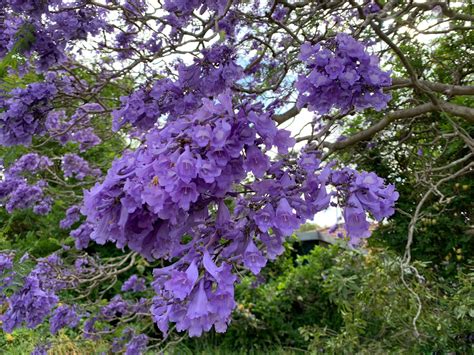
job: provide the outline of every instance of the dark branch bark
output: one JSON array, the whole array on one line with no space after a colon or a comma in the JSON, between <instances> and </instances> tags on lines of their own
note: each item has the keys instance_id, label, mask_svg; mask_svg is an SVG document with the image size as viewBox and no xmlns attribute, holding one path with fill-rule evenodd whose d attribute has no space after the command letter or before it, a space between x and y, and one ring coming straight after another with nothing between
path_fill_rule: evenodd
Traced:
<instances>
[{"instance_id":1,"label":"dark branch bark","mask_svg":"<svg viewBox=\"0 0 474 355\"><path fill-rule=\"evenodd\" d=\"M412 108L396 111L389 114L384 118L365 130L357 133L346 139L335 143L324 142L322 145L330 149L330 152L343 149L362 141L370 139L373 135L386 128L391 123L397 120L416 117L426 113L440 110L466 119L471 122L474 122L474 109L468 107L456 105L451 103L441 101L439 102L440 108L436 107L433 103L426 103Z\"/></svg>"},{"instance_id":2,"label":"dark branch bark","mask_svg":"<svg viewBox=\"0 0 474 355\"><path fill-rule=\"evenodd\" d=\"M441 101L440 104L442 112L443 111L464 118L470 122L474 123L474 109L469 107L463 106Z\"/></svg>"},{"instance_id":3,"label":"dark branch bark","mask_svg":"<svg viewBox=\"0 0 474 355\"><path fill-rule=\"evenodd\" d=\"M363 131L357 133L346 139L345 140L333 143L326 142L322 145L329 148L331 152L332 151L340 150L359 142L366 140L370 138L378 132L382 130L395 120L403 119L417 116L433 111L436 107L431 103L427 103L416 107L393 112L367 129Z\"/></svg>"},{"instance_id":4,"label":"dark branch bark","mask_svg":"<svg viewBox=\"0 0 474 355\"><path fill-rule=\"evenodd\" d=\"M451 18L453 20L474 21L474 16L457 12L451 9L447 3L443 1L429 1L431 2L421 3L416 3L412 5L416 7L425 10L431 10L437 6L439 6L444 16Z\"/></svg>"},{"instance_id":5,"label":"dark branch bark","mask_svg":"<svg viewBox=\"0 0 474 355\"><path fill-rule=\"evenodd\" d=\"M451 96L464 95L474 95L474 86L466 86L445 84L441 83L433 82L422 80L417 80L421 83L427 87L431 90L435 92ZM392 85L399 87L413 87L414 85L410 79L406 78L392 78Z\"/></svg>"},{"instance_id":6,"label":"dark branch bark","mask_svg":"<svg viewBox=\"0 0 474 355\"><path fill-rule=\"evenodd\" d=\"M295 104L292 108L285 112L281 114L277 114L273 115L273 120L277 122L279 124L283 123L292 118L296 116L300 111Z\"/></svg>"}]
</instances>

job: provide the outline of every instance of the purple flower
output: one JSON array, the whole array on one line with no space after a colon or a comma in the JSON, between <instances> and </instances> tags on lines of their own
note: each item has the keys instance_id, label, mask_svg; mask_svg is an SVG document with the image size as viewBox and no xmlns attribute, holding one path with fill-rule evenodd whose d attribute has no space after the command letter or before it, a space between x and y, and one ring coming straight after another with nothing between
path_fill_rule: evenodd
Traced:
<instances>
[{"instance_id":1,"label":"purple flower","mask_svg":"<svg viewBox=\"0 0 474 355\"><path fill-rule=\"evenodd\" d=\"M112 319L117 317L124 316L128 314L130 310L129 304L125 301L124 301L120 295L116 295L111 299L107 305L101 308L100 313L103 316L107 319Z\"/></svg>"},{"instance_id":2,"label":"purple flower","mask_svg":"<svg viewBox=\"0 0 474 355\"><path fill-rule=\"evenodd\" d=\"M221 168L217 167L212 161L199 158L198 157L197 165L198 173L199 177L203 179L206 183L212 183L214 182L216 178L220 176L222 171Z\"/></svg>"},{"instance_id":3,"label":"purple flower","mask_svg":"<svg viewBox=\"0 0 474 355\"><path fill-rule=\"evenodd\" d=\"M364 15L366 15L366 16L370 14L379 12L381 8L380 7L377 3L373 2L369 2L368 4L364 6L363 11Z\"/></svg>"},{"instance_id":4,"label":"purple flower","mask_svg":"<svg viewBox=\"0 0 474 355\"><path fill-rule=\"evenodd\" d=\"M226 205L224 201L223 200L219 202L217 214L216 219L216 226L219 228L224 228L228 226L231 221L231 217L230 212Z\"/></svg>"},{"instance_id":5,"label":"purple flower","mask_svg":"<svg viewBox=\"0 0 474 355\"><path fill-rule=\"evenodd\" d=\"M308 203L311 208L311 212L313 215L318 212L323 210L329 207L331 196L327 191L324 179L311 177L306 180L304 188L305 188L305 199Z\"/></svg>"},{"instance_id":6,"label":"purple flower","mask_svg":"<svg viewBox=\"0 0 474 355\"><path fill-rule=\"evenodd\" d=\"M75 245L76 249L80 249L79 250L87 248L91 239L90 238L91 235L94 230L92 224L87 222L86 222L82 224L78 227L78 228L70 232L71 238L72 236L75 240Z\"/></svg>"},{"instance_id":7,"label":"purple flower","mask_svg":"<svg viewBox=\"0 0 474 355\"><path fill-rule=\"evenodd\" d=\"M351 69L346 69L345 71L338 75L338 76L341 81L342 82L348 85L349 87L355 84L356 82L360 77L358 73L355 70Z\"/></svg>"},{"instance_id":8,"label":"purple flower","mask_svg":"<svg viewBox=\"0 0 474 355\"><path fill-rule=\"evenodd\" d=\"M314 62L317 66L322 67L326 66L329 62L330 58L333 56L331 52L327 49L326 48L320 49L322 47L318 46L316 46L312 48L316 49L315 50L314 58Z\"/></svg>"},{"instance_id":9,"label":"purple flower","mask_svg":"<svg viewBox=\"0 0 474 355\"><path fill-rule=\"evenodd\" d=\"M203 264L206 270L214 279L222 287L226 286L231 285L236 281L236 276L231 273L231 265L224 262L218 268L212 259L208 251L206 250L203 256Z\"/></svg>"},{"instance_id":10,"label":"purple flower","mask_svg":"<svg viewBox=\"0 0 474 355\"><path fill-rule=\"evenodd\" d=\"M370 236L369 226L371 226L366 219L366 214L359 201L355 196L350 196L344 209L343 216L344 216L345 226L351 240L354 244L358 244L359 238L362 238Z\"/></svg>"},{"instance_id":11,"label":"purple flower","mask_svg":"<svg viewBox=\"0 0 474 355\"><path fill-rule=\"evenodd\" d=\"M295 139L291 137L291 132L286 130L278 130L275 137L274 144L277 146L279 155L280 154L287 154L289 149L290 148L291 148L295 145L296 141Z\"/></svg>"},{"instance_id":12,"label":"purple flower","mask_svg":"<svg viewBox=\"0 0 474 355\"><path fill-rule=\"evenodd\" d=\"M186 312L186 318L184 324L188 323L188 332L190 337L199 336L201 335L203 331L208 331L212 327L212 323L208 316L211 310L211 305L204 289L204 282L205 281L201 280L198 287L191 300L189 304L188 308Z\"/></svg>"},{"instance_id":13,"label":"purple flower","mask_svg":"<svg viewBox=\"0 0 474 355\"><path fill-rule=\"evenodd\" d=\"M146 288L145 283L145 279L141 278L140 277L139 279L137 275L132 275L128 280L124 282L121 288L122 291L125 292L129 291L133 292L137 292L144 291Z\"/></svg>"},{"instance_id":14,"label":"purple flower","mask_svg":"<svg viewBox=\"0 0 474 355\"><path fill-rule=\"evenodd\" d=\"M209 312L210 306L206 293L204 289L204 282L205 281L201 280L198 287L191 300L186 314L190 319L194 319L203 317L207 316Z\"/></svg>"},{"instance_id":15,"label":"purple flower","mask_svg":"<svg viewBox=\"0 0 474 355\"><path fill-rule=\"evenodd\" d=\"M44 198L44 199L33 206L33 212L36 214L40 215L44 215L48 214L51 210L52 204L52 199L49 197Z\"/></svg>"},{"instance_id":16,"label":"purple flower","mask_svg":"<svg viewBox=\"0 0 474 355\"><path fill-rule=\"evenodd\" d=\"M3 253L0 253L0 273L1 273L12 268L13 266L13 257L14 256Z\"/></svg>"},{"instance_id":17,"label":"purple flower","mask_svg":"<svg viewBox=\"0 0 474 355\"><path fill-rule=\"evenodd\" d=\"M267 260L261 253L255 245L252 239L248 244L243 256L243 261L245 266L250 269L253 274L257 275L260 271L266 264Z\"/></svg>"},{"instance_id":18,"label":"purple flower","mask_svg":"<svg viewBox=\"0 0 474 355\"><path fill-rule=\"evenodd\" d=\"M196 143L199 147L204 147L208 145L210 143L212 134L212 130L210 126L208 125L200 126L195 127L193 131L193 138Z\"/></svg>"},{"instance_id":19,"label":"purple flower","mask_svg":"<svg viewBox=\"0 0 474 355\"><path fill-rule=\"evenodd\" d=\"M62 305L57 307L53 313L50 319L50 330L52 334L56 334L59 330L65 327L69 327L72 328L76 327L79 323L80 318L73 307L66 305Z\"/></svg>"},{"instance_id":20,"label":"purple flower","mask_svg":"<svg viewBox=\"0 0 474 355\"><path fill-rule=\"evenodd\" d=\"M319 45L315 46L313 46L308 42L306 42L301 45L299 54L298 59L302 61L307 61L314 53L318 51L320 47Z\"/></svg>"},{"instance_id":21,"label":"purple flower","mask_svg":"<svg viewBox=\"0 0 474 355\"><path fill-rule=\"evenodd\" d=\"M2 185L0 182L0 194L2 189L4 195L8 196L8 201L5 205L7 212L11 213L16 209L36 208L36 213L40 214L49 212L50 207L52 200L44 198L44 192L43 188L48 185L43 181L39 181L34 185L30 185L23 179L15 178L11 180L9 179L4 181Z\"/></svg>"},{"instance_id":22,"label":"purple flower","mask_svg":"<svg viewBox=\"0 0 474 355\"><path fill-rule=\"evenodd\" d=\"M220 167L225 167L228 163L230 159L230 158L229 154L225 148L213 148L208 154L208 156L209 160L215 162L216 165Z\"/></svg>"},{"instance_id":23,"label":"purple flower","mask_svg":"<svg viewBox=\"0 0 474 355\"><path fill-rule=\"evenodd\" d=\"M321 160L316 157L315 154L307 153L303 153L299 161L299 166L303 168L306 172L311 173L312 173L317 169L319 168L321 161Z\"/></svg>"},{"instance_id":24,"label":"purple flower","mask_svg":"<svg viewBox=\"0 0 474 355\"><path fill-rule=\"evenodd\" d=\"M190 151L188 145L184 151L179 157L176 164L176 168L177 174L180 179L186 183L188 183L197 176L196 161L193 155Z\"/></svg>"},{"instance_id":25,"label":"purple flower","mask_svg":"<svg viewBox=\"0 0 474 355\"><path fill-rule=\"evenodd\" d=\"M251 111L248 118L250 122L254 123L256 129L259 135L265 138L269 138L273 139L277 133L277 128L275 122L270 115L266 114L261 114Z\"/></svg>"},{"instance_id":26,"label":"purple flower","mask_svg":"<svg viewBox=\"0 0 474 355\"><path fill-rule=\"evenodd\" d=\"M100 169L91 169L87 161L75 154L65 154L62 160L62 168L65 177L74 177L79 180L83 180L87 176L96 176L100 175Z\"/></svg>"},{"instance_id":27,"label":"purple flower","mask_svg":"<svg viewBox=\"0 0 474 355\"><path fill-rule=\"evenodd\" d=\"M251 146L246 149L246 158L244 164L244 168L248 171L252 171L257 178L262 178L270 166L270 162L268 157L256 146Z\"/></svg>"},{"instance_id":28,"label":"purple flower","mask_svg":"<svg viewBox=\"0 0 474 355\"><path fill-rule=\"evenodd\" d=\"M275 212L271 204L266 204L265 207L256 212L254 216L254 220L258 227L262 232L267 232L270 228L274 226Z\"/></svg>"},{"instance_id":29,"label":"purple flower","mask_svg":"<svg viewBox=\"0 0 474 355\"><path fill-rule=\"evenodd\" d=\"M67 209L66 213L66 217L62 220L60 222L60 228L65 229L69 228L80 219L81 216L80 211L80 206L78 205L74 205Z\"/></svg>"},{"instance_id":30,"label":"purple flower","mask_svg":"<svg viewBox=\"0 0 474 355\"><path fill-rule=\"evenodd\" d=\"M381 70L376 57L367 53L363 44L346 34L340 33L333 39L326 40L315 46L303 44L300 50L300 59L304 61L310 71L308 76L301 75L298 79L295 86L300 93L297 103L298 108L307 106L310 111L315 111L322 115L327 113L333 108L346 112L351 109L361 110L371 107L381 111L390 99L390 94L383 93L382 89L391 84L390 73Z\"/></svg>"},{"instance_id":31,"label":"purple flower","mask_svg":"<svg viewBox=\"0 0 474 355\"><path fill-rule=\"evenodd\" d=\"M260 235L261 242L262 241L266 247L267 255L267 256L270 260L274 260L280 255L284 252L285 248L283 246L284 239L280 236L278 235L270 236L270 235L266 233L264 233Z\"/></svg>"},{"instance_id":32,"label":"purple flower","mask_svg":"<svg viewBox=\"0 0 474 355\"><path fill-rule=\"evenodd\" d=\"M148 337L143 334L142 334L134 336L126 345L126 348L125 355L138 355L144 353L142 352L146 350L146 347L148 343Z\"/></svg>"},{"instance_id":33,"label":"purple flower","mask_svg":"<svg viewBox=\"0 0 474 355\"><path fill-rule=\"evenodd\" d=\"M77 271L81 273L84 272L89 264L89 262L87 258L79 258L75 260L74 266Z\"/></svg>"},{"instance_id":34,"label":"purple flower","mask_svg":"<svg viewBox=\"0 0 474 355\"><path fill-rule=\"evenodd\" d=\"M343 54L341 55L347 54L348 57L359 59L366 59L367 55L363 44L355 39L349 35L344 33L339 33L336 37L336 41L338 45L338 53Z\"/></svg>"},{"instance_id":35,"label":"purple flower","mask_svg":"<svg viewBox=\"0 0 474 355\"><path fill-rule=\"evenodd\" d=\"M189 295L193 289L196 282L198 278L198 270L195 263L193 261L189 266L185 272L174 270L171 272L171 276L169 280L164 283L165 289L173 293L174 297L181 300L185 299Z\"/></svg>"},{"instance_id":36,"label":"purple flower","mask_svg":"<svg viewBox=\"0 0 474 355\"><path fill-rule=\"evenodd\" d=\"M141 129L148 129L153 127L159 115L160 110L154 102L150 100L150 94L144 90L138 90L128 97L122 97L120 98L122 105L120 109L116 110L112 113L113 118L113 122L112 126L114 131L118 131L122 126L129 122Z\"/></svg>"},{"instance_id":37,"label":"purple flower","mask_svg":"<svg viewBox=\"0 0 474 355\"><path fill-rule=\"evenodd\" d=\"M284 19L288 12L288 9L282 5L280 3L275 9L275 10L272 14L272 18L277 21L281 21Z\"/></svg>"},{"instance_id":38,"label":"purple flower","mask_svg":"<svg viewBox=\"0 0 474 355\"><path fill-rule=\"evenodd\" d=\"M24 88L18 88L14 89L8 94L9 98L5 100L0 100L0 145L8 146L17 145L31 145L32 135L44 133L44 127L42 123L51 108L51 101L58 91L53 84L47 83L33 83Z\"/></svg>"},{"instance_id":39,"label":"purple flower","mask_svg":"<svg viewBox=\"0 0 474 355\"><path fill-rule=\"evenodd\" d=\"M225 121L220 120L222 121L218 121L215 127L212 132L212 136L211 143L212 147L216 148L220 148L224 147L226 141L230 134L231 128L231 126Z\"/></svg>"},{"instance_id":40,"label":"purple flower","mask_svg":"<svg viewBox=\"0 0 474 355\"><path fill-rule=\"evenodd\" d=\"M58 300L57 296L53 292L43 289L38 278L35 274L31 274L26 277L24 284L21 289L11 296L8 300L8 308L2 317L4 331L10 333L16 328L25 323L28 328L33 328L43 322L46 317L47 317Z\"/></svg>"},{"instance_id":41,"label":"purple flower","mask_svg":"<svg viewBox=\"0 0 474 355\"><path fill-rule=\"evenodd\" d=\"M280 200L276 210L275 222L275 226L285 235L291 235L295 230L299 228L299 224L298 219L294 213L292 208L288 203L287 199L284 198Z\"/></svg>"},{"instance_id":42,"label":"purple flower","mask_svg":"<svg viewBox=\"0 0 474 355\"><path fill-rule=\"evenodd\" d=\"M48 350L50 347L50 345L48 344L42 344L35 346L34 350L29 354L31 355L48 355Z\"/></svg>"},{"instance_id":43,"label":"purple flower","mask_svg":"<svg viewBox=\"0 0 474 355\"><path fill-rule=\"evenodd\" d=\"M363 172L359 174L358 174L355 180L355 183L358 187L371 189L381 187L383 184L383 179L379 178L375 173L371 173Z\"/></svg>"},{"instance_id":44,"label":"purple flower","mask_svg":"<svg viewBox=\"0 0 474 355\"><path fill-rule=\"evenodd\" d=\"M341 59L335 57L330 59L329 63L325 66L325 70L327 74L328 74L330 79L334 80L338 78L338 76L342 74L344 70L344 65Z\"/></svg>"},{"instance_id":45,"label":"purple flower","mask_svg":"<svg viewBox=\"0 0 474 355\"><path fill-rule=\"evenodd\" d=\"M12 175L18 175L25 172L31 173L35 173L40 171L45 170L53 165L52 161L47 157L39 155L35 153L30 153L24 155L19 159L8 169L8 173Z\"/></svg>"},{"instance_id":46,"label":"purple flower","mask_svg":"<svg viewBox=\"0 0 474 355\"><path fill-rule=\"evenodd\" d=\"M169 195L163 188L158 185L159 177L154 177L149 184L144 187L141 193L141 197L143 201L150 207L153 212L157 213L163 209L165 201L166 201ZM134 212L137 206L133 203L129 211L130 213ZM122 201L122 205L124 206L128 204L129 199L124 198Z\"/></svg>"},{"instance_id":47,"label":"purple flower","mask_svg":"<svg viewBox=\"0 0 474 355\"><path fill-rule=\"evenodd\" d=\"M178 204L178 206L185 210L189 210L191 203L197 201L199 195L196 188L196 184L191 182L192 183L179 182L177 186L175 191L171 194L172 201Z\"/></svg>"},{"instance_id":48,"label":"purple flower","mask_svg":"<svg viewBox=\"0 0 474 355\"><path fill-rule=\"evenodd\" d=\"M84 129L73 132L68 140L79 143L79 148L80 152L84 152L89 149L101 143L101 139L96 135L93 128L89 127Z\"/></svg>"}]
</instances>

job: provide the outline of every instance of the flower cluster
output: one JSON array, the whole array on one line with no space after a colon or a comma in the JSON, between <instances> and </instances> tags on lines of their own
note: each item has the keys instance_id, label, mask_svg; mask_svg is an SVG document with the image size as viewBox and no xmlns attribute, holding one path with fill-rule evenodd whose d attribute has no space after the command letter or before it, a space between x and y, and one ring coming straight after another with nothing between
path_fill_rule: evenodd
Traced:
<instances>
[{"instance_id":1,"label":"flower cluster","mask_svg":"<svg viewBox=\"0 0 474 355\"><path fill-rule=\"evenodd\" d=\"M353 246L359 244L361 238L365 238L369 237L371 233L369 229L370 224L367 220L366 215L368 211L375 220L380 221L384 218L391 216L394 212L394 205L399 196L395 189L394 185L385 185L384 180L379 177L374 173L362 172L361 173L349 168L345 168L332 174L331 179L332 184L343 193L339 196L343 201L344 210L343 214L345 223L345 228L350 238L350 242Z\"/></svg>"},{"instance_id":2,"label":"flower cluster","mask_svg":"<svg viewBox=\"0 0 474 355\"><path fill-rule=\"evenodd\" d=\"M217 11L219 15L223 14L227 4L227 0L193 0L189 1L171 0L166 0L164 4L164 9L171 12L184 16L188 16L192 14L194 10L197 10L202 7L201 11L211 10L213 11Z\"/></svg>"},{"instance_id":3,"label":"flower cluster","mask_svg":"<svg viewBox=\"0 0 474 355\"><path fill-rule=\"evenodd\" d=\"M18 13L25 13L32 16L39 16L47 10L47 6L45 2L37 0L24 1L12 0L7 0L6 3L11 6L12 10ZM53 4L57 4L61 2L56 0L57 1L49 1Z\"/></svg>"},{"instance_id":4,"label":"flower cluster","mask_svg":"<svg viewBox=\"0 0 474 355\"><path fill-rule=\"evenodd\" d=\"M83 152L101 143L101 139L96 134L92 127L84 127L90 124L89 112L84 112L83 105L77 109L76 113L69 118L67 118L64 111L51 111L48 115L45 122L45 126L48 134L53 138L63 145L69 142L71 142L79 144L79 151Z\"/></svg>"},{"instance_id":5,"label":"flower cluster","mask_svg":"<svg viewBox=\"0 0 474 355\"><path fill-rule=\"evenodd\" d=\"M69 228L80 219L81 216L80 211L80 206L77 205L73 205L67 209L65 218L64 219L60 221L60 228L65 229Z\"/></svg>"},{"instance_id":6,"label":"flower cluster","mask_svg":"<svg viewBox=\"0 0 474 355\"><path fill-rule=\"evenodd\" d=\"M0 254L0 273L5 272L3 271L10 270L13 266L13 259L12 255L1 253Z\"/></svg>"},{"instance_id":7,"label":"flower cluster","mask_svg":"<svg viewBox=\"0 0 474 355\"><path fill-rule=\"evenodd\" d=\"M327 113L334 108L346 112L352 109L360 110L372 107L379 111L385 107L391 96L383 92L383 88L391 84L389 72L382 71L379 66L379 60L376 56L368 54L363 44L346 34L340 33L336 37L321 44L312 45L308 43L302 45L299 58L311 72L307 75L301 75L296 83L296 87L300 93L297 103L299 107L308 106L309 111L315 111L322 115Z\"/></svg>"},{"instance_id":8,"label":"flower cluster","mask_svg":"<svg viewBox=\"0 0 474 355\"><path fill-rule=\"evenodd\" d=\"M24 322L28 328L33 328L42 323L49 314L54 306L58 301L57 296L51 291L43 288L38 277L34 273L26 277L23 287L17 292L8 298L8 308L6 312L2 317L4 331L9 333L15 328L19 326Z\"/></svg>"},{"instance_id":9,"label":"flower cluster","mask_svg":"<svg viewBox=\"0 0 474 355\"><path fill-rule=\"evenodd\" d=\"M306 152L301 156L297 170L287 168L283 159L272 162L264 150L276 146L280 154L286 154L295 143L287 131L278 129L268 113L261 106L246 102L236 105L230 92L218 95L217 100L202 99L200 107L195 111L175 117L162 127L152 129L146 136L146 143L136 151L128 153L114 163L105 180L86 193L83 212L94 229L89 238L100 244L110 241L116 243L119 248L126 246L148 258L180 259L169 267L155 270L153 286L157 294L153 301L152 314L162 332L167 333L169 322L175 322L178 330L187 330L191 336L197 336L213 327L218 331L225 331L235 304L233 298L236 276L232 274L232 264L240 263L257 275L269 259L273 259L283 252L284 238L294 232L303 221L329 206L331 195L327 191L326 184L333 184L341 195L348 195L347 185L336 182L338 170L333 171L329 165L323 167L316 152ZM225 203L226 197L240 196L238 184L252 192L251 197L239 198L232 214ZM246 184L242 182L250 172L256 178L254 182ZM190 240L184 242L183 235L189 236Z\"/></svg>"},{"instance_id":10,"label":"flower cluster","mask_svg":"<svg viewBox=\"0 0 474 355\"><path fill-rule=\"evenodd\" d=\"M170 13L164 17L172 28L171 37L175 35L178 29L184 27L191 19L194 11L199 10L201 14L211 10L211 16L216 16L222 17L225 13L228 2L227 0L190 0L186 1L178 0L165 0L163 8Z\"/></svg>"},{"instance_id":11,"label":"flower cluster","mask_svg":"<svg viewBox=\"0 0 474 355\"><path fill-rule=\"evenodd\" d=\"M0 145L9 146L20 144L25 145L31 144L32 136L39 134L44 133L44 121L47 114L52 109L51 100L56 94L57 90L55 86L50 83L33 83L24 88L18 88L14 89L5 97L0 97Z\"/></svg>"},{"instance_id":12,"label":"flower cluster","mask_svg":"<svg viewBox=\"0 0 474 355\"><path fill-rule=\"evenodd\" d=\"M90 223L85 223L81 224L77 229L73 230L70 234L73 239L74 237L75 243L75 247L79 250L84 249L88 246L90 241L90 237L93 231L93 225Z\"/></svg>"},{"instance_id":13,"label":"flower cluster","mask_svg":"<svg viewBox=\"0 0 474 355\"><path fill-rule=\"evenodd\" d=\"M87 39L88 35L97 35L101 29L110 30L105 18L107 12L103 8L86 4L83 0L73 2L55 1L25 1L9 0L6 5L14 12L7 12L8 16L6 22L10 25L2 45L10 49L14 47L18 40L27 37L31 37L30 41L21 48L21 54L29 57L35 55L36 69L40 72L46 72L51 66L62 63L66 60L65 47L73 41Z\"/></svg>"},{"instance_id":14,"label":"flower cluster","mask_svg":"<svg viewBox=\"0 0 474 355\"><path fill-rule=\"evenodd\" d=\"M70 139L71 142L75 142L79 144L79 151L84 152L89 149L101 143L101 139L97 135L92 127L87 127L87 128L76 130L71 132Z\"/></svg>"},{"instance_id":15,"label":"flower cluster","mask_svg":"<svg viewBox=\"0 0 474 355\"><path fill-rule=\"evenodd\" d=\"M13 268L13 254L0 253L0 306L2 306L6 299L6 293L3 291L12 284L14 274L12 270Z\"/></svg>"},{"instance_id":16,"label":"flower cluster","mask_svg":"<svg viewBox=\"0 0 474 355\"><path fill-rule=\"evenodd\" d=\"M12 164L8 170L8 174L17 176L24 173L34 174L35 173L44 170L53 165L52 161L48 157L44 156L40 156L39 154L35 153L29 153L22 156Z\"/></svg>"},{"instance_id":17,"label":"flower cluster","mask_svg":"<svg viewBox=\"0 0 474 355\"><path fill-rule=\"evenodd\" d=\"M50 347L50 344L37 344L33 350L30 354L31 355L48 355L48 351Z\"/></svg>"},{"instance_id":18,"label":"flower cluster","mask_svg":"<svg viewBox=\"0 0 474 355\"><path fill-rule=\"evenodd\" d=\"M137 292L144 291L146 288L145 284L145 280L146 279L140 278L136 275L132 275L128 280L123 283L121 290L124 292Z\"/></svg>"},{"instance_id":19,"label":"flower cluster","mask_svg":"<svg viewBox=\"0 0 474 355\"><path fill-rule=\"evenodd\" d=\"M224 196L231 188L233 183L240 181L249 171L261 179L270 165L270 159L255 143L265 144L270 148L274 143L282 153L295 143L284 131L278 131L269 114L263 113L257 105L244 104L235 112L230 93L220 94L217 101L203 99L201 107L191 115L185 115L160 129L152 130L147 136L147 143L139 150L125 155L114 163L105 180L85 194L84 211L89 222L97 225L90 238L101 244L111 240L121 247L125 245L149 258L154 258L167 255L175 245L162 245L161 237L171 233L176 239L174 243L179 243L179 238L199 220L203 218L209 204Z\"/></svg>"},{"instance_id":20,"label":"flower cluster","mask_svg":"<svg viewBox=\"0 0 474 355\"><path fill-rule=\"evenodd\" d=\"M72 328L76 327L79 323L80 318L77 313L74 307L66 305L61 305L55 309L50 319L50 330L52 334L56 334L59 330L65 327L69 327Z\"/></svg>"},{"instance_id":21,"label":"flower cluster","mask_svg":"<svg viewBox=\"0 0 474 355\"><path fill-rule=\"evenodd\" d=\"M90 167L88 162L76 154L68 153L63 156L62 161L62 169L65 177L73 177L79 180L83 180L87 176L99 176L101 173L100 169L93 169Z\"/></svg>"},{"instance_id":22,"label":"flower cluster","mask_svg":"<svg viewBox=\"0 0 474 355\"><path fill-rule=\"evenodd\" d=\"M114 353L122 353L125 346L125 355L133 355L142 354L146 349L149 339L146 335L142 334L137 335L133 329L129 328L125 328L122 332L122 336L114 339L112 344L111 351Z\"/></svg>"},{"instance_id":23,"label":"flower cluster","mask_svg":"<svg viewBox=\"0 0 474 355\"><path fill-rule=\"evenodd\" d=\"M235 57L232 49L224 45L217 45L202 52L202 58L195 60L194 64L187 66L182 63L178 65L178 80L162 79L156 81L152 87L138 90L128 96L121 98L122 106L117 110L113 112L113 130L119 130L124 124L129 123L135 127L144 130L152 128L157 122L159 117L166 115L170 118L192 112L200 106L202 98L214 97L222 92L242 76L242 68L235 63Z\"/></svg>"},{"instance_id":24,"label":"flower cluster","mask_svg":"<svg viewBox=\"0 0 474 355\"><path fill-rule=\"evenodd\" d=\"M52 200L49 196L46 196L44 190L48 185L44 180L38 180L34 183L30 183L28 177L48 168L53 164L47 157L41 156L35 153L29 153L18 159L10 168L5 171L3 178L0 182L0 199L5 205L6 210L10 213L17 209L33 208L33 211L38 214L46 214L50 211Z\"/></svg>"},{"instance_id":25,"label":"flower cluster","mask_svg":"<svg viewBox=\"0 0 474 355\"><path fill-rule=\"evenodd\" d=\"M140 354L145 350L148 343L148 338L145 334L140 334L135 336L126 344L126 348L125 355L133 355Z\"/></svg>"},{"instance_id":26,"label":"flower cluster","mask_svg":"<svg viewBox=\"0 0 474 355\"><path fill-rule=\"evenodd\" d=\"M33 328L40 324L50 315L50 330L54 335L60 329L64 327L74 327L78 325L80 318L75 307L66 305L58 304L59 298L56 294L67 287L75 288L75 282L70 281L71 271L66 268L61 258L57 254L53 254L45 258L38 259L38 263L32 271L24 277L16 276L15 283L11 285L11 289L15 292L7 299L7 309L0 318L3 324L3 331L10 333L16 328L25 325L30 328ZM29 256L26 254L19 261L20 264ZM5 282L6 278L0 279L0 284ZM11 267L11 262L7 266ZM2 259L0 254L0 263Z\"/></svg>"}]
</instances>

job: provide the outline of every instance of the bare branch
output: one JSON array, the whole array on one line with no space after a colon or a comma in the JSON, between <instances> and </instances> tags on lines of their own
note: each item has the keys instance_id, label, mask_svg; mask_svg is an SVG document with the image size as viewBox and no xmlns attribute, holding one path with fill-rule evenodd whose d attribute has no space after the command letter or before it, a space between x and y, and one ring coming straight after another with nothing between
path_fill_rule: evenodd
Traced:
<instances>
[{"instance_id":1,"label":"bare branch","mask_svg":"<svg viewBox=\"0 0 474 355\"><path fill-rule=\"evenodd\" d=\"M384 118L365 130L361 131L342 141L337 142L333 143L325 142L323 145L326 147L330 148L330 151L334 151L342 149L364 140L370 139L373 135L382 130L386 127L392 122L396 120L414 117L433 111L436 107L431 103L426 103L416 107L393 112L389 114Z\"/></svg>"},{"instance_id":2,"label":"bare branch","mask_svg":"<svg viewBox=\"0 0 474 355\"><path fill-rule=\"evenodd\" d=\"M467 107L457 105L447 102L439 101L440 108L438 108L432 103L426 103L412 108L396 111L389 114L384 118L365 130L361 131L342 141L336 142L334 143L324 142L323 146L324 146L330 149L330 153L347 147L370 138L378 132L385 128L394 121L409 118L413 118L429 112L438 111L446 112L466 119L471 122L474 122L474 109Z\"/></svg>"},{"instance_id":3,"label":"bare branch","mask_svg":"<svg viewBox=\"0 0 474 355\"><path fill-rule=\"evenodd\" d=\"M300 112L296 105L292 107L292 108L285 112L281 114L277 114L273 115L273 120L277 122L279 124L281 124L294 117Z\"/></svg>"},{"instance_id":4,"label":"bare branch","mask_svg":"<svg viewBox=\"0 0 474 355\"><path fill-rule=\"evenodd\" d=\"M441 83L427 81L423 80L419 80L420 84L421 83L433 91L450 96L463 95L474 95L474 86L469 86L453 85ZM410 79L406 78L392 78L392 85L399 87L413 87L414 85Z\"/></svg>"}]
</instances>

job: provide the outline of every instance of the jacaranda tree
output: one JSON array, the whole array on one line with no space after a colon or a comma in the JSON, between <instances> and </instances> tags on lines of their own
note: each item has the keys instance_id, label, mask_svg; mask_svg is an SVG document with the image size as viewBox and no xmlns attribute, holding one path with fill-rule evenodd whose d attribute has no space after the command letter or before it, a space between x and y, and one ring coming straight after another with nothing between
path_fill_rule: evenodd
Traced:
<instances>
[{"instance_id":1,"label":"jacaranda tree","mask_svg":"<svg viewBox=\"0 0 474 355\"><path fill-rule=\"evenodd\" d=\"M459 96L474 94L474 88L467 85L472 68L458 68L457 76L445 76L441 82L430 81L430 65L419 65L410 53L414 33L437 36L465 30L474 19L467 6L449 6L449 2L373 1L103 0L0 0L0 80L0 143L5 154L0 185L0 202L9 214L27 209L46 218L54 208L62 208L65 216L59 225L75 239L74 249L66 245L43 259L9 250L0 255L2 322L6 333L23 326L33 328L47 321L52 334L65 327L76 327L87 338L113 337L111 351L137 355L148 347L158 348L172 328L195 337L209 331L226 332L234 306L234 285L247 270L255 275L284 251L283 241L305 222L332 205L342 208L347 242L354 247L370 235L370 220L380 221L393 214L398 196L394 186L374 173L358 170L356 164L340 164L335 153L380 134L390 127L432 112L448 116L457 137L470 145L468 155L452 162L447 168L464 167L438 180L455 178L472 170L472 141L462 125L474 122L474 110ZM290 120L304 121L310 135L283 129ZM408 234L411 241L425 198L414 211ZM132 270L143 270L122 282L118 280ZM103 248L117 248L115 255L104 257ZM428 194L438 193L438 182L433 182ZM40 343L35 353L45 353L47 347Z\"/></svg>"}]
</instances>

